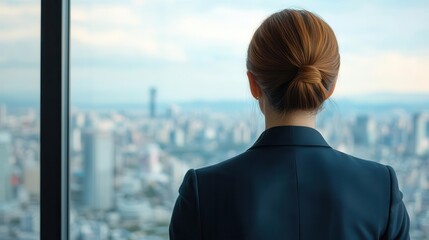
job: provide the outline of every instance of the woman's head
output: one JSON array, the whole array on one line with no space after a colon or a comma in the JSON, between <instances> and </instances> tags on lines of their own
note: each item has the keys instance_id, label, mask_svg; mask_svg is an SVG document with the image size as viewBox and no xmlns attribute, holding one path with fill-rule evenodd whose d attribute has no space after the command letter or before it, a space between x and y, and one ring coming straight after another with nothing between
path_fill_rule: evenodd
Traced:
<instances>
[{"instance_id":1,"label":"woman's head","mask_svg":"<svg viewBox=\"0 0 429 240\"><path fill-rule=\"evenodd\" d=\"M255 81L272 108L279 113L285 113L299 110L312 111L318 110L334 89L340 65L340 57L336 38L334 33L327 23L313 13L303 10L286 9L269 16L255 32L248 48L247 67L250 80Z\"/></svg>"}]
</instances>

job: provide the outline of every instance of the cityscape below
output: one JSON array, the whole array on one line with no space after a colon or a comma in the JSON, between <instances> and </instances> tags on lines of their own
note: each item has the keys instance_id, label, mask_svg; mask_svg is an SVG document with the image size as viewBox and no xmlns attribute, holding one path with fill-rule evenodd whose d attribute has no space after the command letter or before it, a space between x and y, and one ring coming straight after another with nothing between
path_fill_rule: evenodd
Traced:
<instances>
[{"instance_id":1,"label":"cityscape below","mask_svg":"<svg viewBox=\"0 0 429 240\"><path fill-rule=\"evenodd\" d=\"M180 185L187 170L217 163L239 154L249 148L264 130L263 119L256 103L246 102L223 103L219 102L205 102L163 104L157 105L156 100L157 89L153 88L149 90L149 104L129 107L107 106L99 107L72 103L70 115L69 141L70 235L71 240L117 239L162 240L168 239L168 225ZM343 152L392 166L396 171L405 204L411 220L410 239L429 239L429 107L429 102L416 104L402 101L400 105L389 103L353 103L345 102L327 102L317 119L317 128L331 146ZM0 102L0 191L0 240L39 240L40 214L40 127L39 108L32 106L17 106Z\"/></svg>"}]
</instances>

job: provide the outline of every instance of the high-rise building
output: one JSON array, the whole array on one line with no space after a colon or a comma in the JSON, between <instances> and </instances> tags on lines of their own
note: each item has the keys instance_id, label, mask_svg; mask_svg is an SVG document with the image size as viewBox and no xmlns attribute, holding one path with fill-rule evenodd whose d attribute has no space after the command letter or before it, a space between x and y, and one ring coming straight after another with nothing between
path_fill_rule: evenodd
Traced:
<instances>
[{"instance_id":1,"label":"high-rise building","mask_svg":"<svg viewBox=\"0 0 429 240\"><path fill-rule=\"evenodd\" d=\"M5 202L11 200L12 196L12 191L10 177L11 179L11 168L10 164L11 150L10 152L11 144L11 137L9 133L7 132L0 132L0 202Z\"/></svg>"},{"instance_id":2,"label":"high-rise building","mask_svg":"<svg viewBox=\"0 0 429 240\"><path fill-rule=\"evenodd\" d=\"M84 175L83 188L83 203L86 208L97 210L107 210L113 207L114 199L113 187L114 183L114 142L112 130L112 124L109 122L101 122L90 127L84 130L82 135Z\"/></svg>"},{"instance_id":3,"label":"high-rise building","mask_svg":"<svg viewBox=\"0 0 429 240\"><path fill-rule=\"evenodd\" d=\"M161 172L162 168L160 161L160 149L158 145L156 144L147 144L142 150L143 154L142 165L142 172L157 174Z\"/></svg>"},{"instance_id":4,"label":"high-rise building","mask_svg":"<svg viewBox=\"0 0 429 240\"><path fill-rule=\"evenodd\" d=\"M34 198L39 199L40 195L40 165L37 163L33 163L31 164L27 164L27 165L24 170L24 173L23 184L25 188L30 195L32 197L36 197Z\"/></svg>"},{"instance_id":5,"label":"high-rise building","mask_svg":"<svg viewBox=\"0 0 429 240\"><path fill-rule=\"evenodd\" d=\"M71 114L70 127L70 137L69 141L71 153L78 152L82 151L82 144L81 140L82 140L81 134L81 130L85 125L86 121L85 116L83 113L76 113L72 112Z\"/></svg>"},{"instance_id":6,"label":"high-rise building","mask_svg":"<svg viewBox=\"0 0 429 240\"><path fill-rule=\"evenodd\" d=\"M149 105L150 111L150 117L153 118L156 116L156 98L157 92L156 88L151 88L149 92L150 92L150 97L149 102L150 100L150 107Z\"/></svg>"},{"instance_id":7,"label":"high-rise building","mask_svg":"<svg viewBox=\"0 0 429 240\"><path fill-rule=\"evenodd\" d=\"M421 155L429 152L429 113L419 113L414 116L414 123L415 147L415 151L417 155Z\"/></svg>"},{"instance_id":8,"label":"high-rise building","mask_svg":"<svg viewBox=\"0 0 429 240\"><path fill-rule=\"evenodd\" d=\"M250 130L248 126L242 122L240 122L233 130L232 135L233 133L233 143L236 144L246 144L250 142L251 140L251 134Z\"/></svg>"},{"instance_id":9,"label":"high-rise building","mask_svg":"<svg viewBox=\"0 0 429 240\"><path fill-rule=\"evenodd\" d=\"M7 108L5 104L0 104L0 126L1 126L6 123L7 117Z\"/></svg>"},{"instance_id":10,"label":"high-rise building","mask_svg":"<svg viewBox=\"0 0 429 240\"><path fill-rule=\"evenodd\" d=\"M174 104L172 104L172 106L171 104L167 110L167 114L165 115L169 118L174 118L179 114L180 110L179 106L178 106Z\"/></svg>"},{"instance_id":11,"label":"high-rise building","mask_svg":"<svg viewBox=\"0 0 429 240\"><path fill-rule=\"evenodd\" d=\"M170 142L174 145L179 147L183 147L185 144L185 135L184 131L180 128L174 128L170 133Z\"/></svg>"},{"instance_id":12,"label":"high-rise building","mask_svg":"<svg viewBox=\"0 0 429 240\"><path fill-rule=\"evenodd\" d=\"M367 146L371 144L374 144L376 140L376 132L375 123L366 115L358 115L355 121L355 125L353 129L353 135L354 145L357 146Z\"/></svg>"}]
</instances>

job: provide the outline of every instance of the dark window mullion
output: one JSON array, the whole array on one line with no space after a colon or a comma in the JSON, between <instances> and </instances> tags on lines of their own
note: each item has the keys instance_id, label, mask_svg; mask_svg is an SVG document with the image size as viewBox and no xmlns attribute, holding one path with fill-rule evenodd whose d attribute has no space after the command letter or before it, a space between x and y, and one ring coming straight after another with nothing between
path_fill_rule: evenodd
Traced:
<instances>
[{"instance_id":1,"label":"dark window mullion","mask_svg":"<svg viewBox=\"0 0 429 240\"><path fill-rule=\"evenodd\" d=\"M69 52L69 0L41 0L41 211L41 239L46 240L51 240L68 239L68 130L69 80L68 76Z\"/></svg>"}]
</instances>

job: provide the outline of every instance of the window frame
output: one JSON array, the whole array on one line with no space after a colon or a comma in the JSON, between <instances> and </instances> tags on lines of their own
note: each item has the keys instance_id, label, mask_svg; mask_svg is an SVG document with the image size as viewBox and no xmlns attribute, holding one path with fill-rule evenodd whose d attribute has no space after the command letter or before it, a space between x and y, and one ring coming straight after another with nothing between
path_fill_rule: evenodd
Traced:
<instances>
[{"instance_id":1,"label":"window frame","mask_svg":"<svg viewBox=\"0 0 429 240\"><path fill-rule=\"evenodd\" d=\"M65 240L69 239L69 223L68 160L69 96L69 12L70 0L41 0L41 36L40 95L40 170L40 186L41 190L40 211L41 218L40 223L40 239L47 240L56 240L60 239Z\"/></svg>"}]
</instances>

